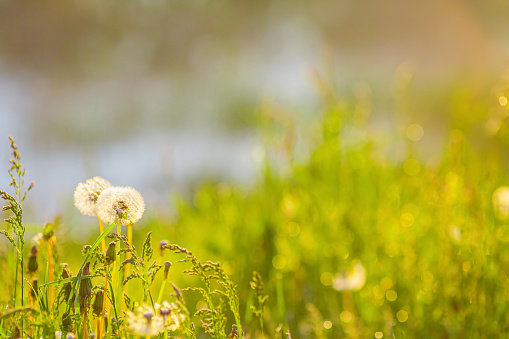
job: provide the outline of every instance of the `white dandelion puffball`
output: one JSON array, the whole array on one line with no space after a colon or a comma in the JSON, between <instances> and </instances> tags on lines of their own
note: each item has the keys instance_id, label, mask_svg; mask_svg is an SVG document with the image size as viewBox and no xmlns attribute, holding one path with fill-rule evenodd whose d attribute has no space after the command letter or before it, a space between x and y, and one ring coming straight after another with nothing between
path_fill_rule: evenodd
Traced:
<instances>
[{"instance_id":1,"label":"white dandelion puffball","mask_svg":"<svg viewBox=\"0 0 509 339\"><path fill-rule=\"evenodd\" d=\"M108 224L112 224L115 220L119 219L122 225L126 225L133 224L142 218L145 208L145 203L143 198L138 191L130 187L111 187L102 192L97 202L97 212L99 217Z\"/></svg>"},{"instance_id":2,"label":"white dandelion puffball","mask_svg":"<svg viewBox=\"0 0 509 339\"><path fill-rule=\"evenodd\" d=\"M163 332L165 329L163 318L158 314L154 314L154 312L152 308L146 305L141 305L136 311L136 313L130 312L131 311L126 312L126 316L127 324L131 333L137 335L150 336L154 336Z\"/></svg>"},{"instance_id":3,"label":"white dandelion puffball","mask_svg":"<svg viewBox=\"0 0 509 339\"><path fill-rule=\"evenodd\" d=\"M85 215L93 216L97 216L96 204L98 199L102 192L112 186L108 181L100 177L97 176L93 178L87 179L85 183L79 183L74 193L74 204L81 213Z\"/></svg>"},{"instance_id":4,"label":"white dandelion puffball","mask_svg":"<svg viewBox=\"0 0 509 339\"><path fill-rule=\"evenodd\" d=\"M360 262L356 262L352 270L351 270L338 274L333 281L333 288L339 291L349 290L353 291L360 290L364 285L366 281L366 270Z\"/></svg>"}]
</instances>

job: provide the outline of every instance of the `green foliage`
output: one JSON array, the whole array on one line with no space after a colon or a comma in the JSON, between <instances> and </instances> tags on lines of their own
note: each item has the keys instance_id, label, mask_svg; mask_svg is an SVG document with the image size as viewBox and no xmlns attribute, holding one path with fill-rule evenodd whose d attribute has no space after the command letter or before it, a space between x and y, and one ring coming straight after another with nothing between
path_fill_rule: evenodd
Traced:
<instances>
[{"instance_id":1,"label":"green foliage","mask_svg":"<svg viewBox=\"0 0 509 339\"><path fill-rule=\"evenodd\" d=\"M247 188L222 182L203 184L196 189L192 199L175 198L176 217L152 218L136 227L133 245L120 232L109 234L118 225L112 224L81 255L80 250L64 254L69 265L79 273L75 276L59 269L63 279L41 285L34 305L12 305L0 315L0 335L7 336L21 331L24 338L29 336L25 325L30 319L35 334L50 338L55 330L70 331L77 327L77 336L85 334L79 323L90 332L94 329L77 309L80 283L89 279L92 293L103 288L109 301L124 300L112 309L108 319L109 338L128 338L133 336L130 320L143 330L162 306L151 295L157 291L178 317L155 337L220 338L238 338L249 335L253 338L348 338L389 337L404 338L427 337L504 337L509 329L509 276L505 269L509 264L509 216L508 179L505 120L500 121L499 132L487 135L476 124L501 107L466 97L452 98L450 129L444 133L445 146L426 156L421 144L434 131L413 121L396 121L398 127L389 135L375 132L367 119L366 103L354 101L339 102L331 89L322 84L326 93L322 119L301 127L280 108L268 103L259 110L260 119L268 144L257 181ZM6 204L8 230L1 231L22 259L23 252L21 209L22 195L18 189L15 197L2 192ZM117 241L118 247L107 259L98 246L106 236ZM170 276L158 274L169 256L185 257L175 261ZM153 250L152 239L169 239L182 245L163 244L160 253ZM17 271L0 262L8 274L0 279L18 281L19 263ZM50 287L59 287L55 307L48 302L47 292ZM118 286L110 280L128 267L132 271ZM45 228L45 238L59 237L58 229ZM88 260L93 271L86 278L81 270ZM472 103L473 111L462 111L467 106L456 104L462 100ZM166 279L174 287L172 295L165 292ZM47 276L48 268L39 267L38 277ZM16 175L25 173L16 165L11 169ZM13 295L0 295L6 303ZM117 266L112 273L112 255ZM12 183L23 182L16 176ZM147 237L140 236L148 228ZM463 122L462 113L469 116Z\"/></svg>"}]
</instances>

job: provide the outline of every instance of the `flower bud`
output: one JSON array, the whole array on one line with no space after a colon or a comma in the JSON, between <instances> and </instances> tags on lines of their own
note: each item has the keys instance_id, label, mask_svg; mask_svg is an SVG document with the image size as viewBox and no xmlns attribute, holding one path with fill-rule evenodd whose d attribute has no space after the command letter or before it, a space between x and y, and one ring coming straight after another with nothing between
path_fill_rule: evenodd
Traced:
<instances>
[{"instance_id":1,"label":"flower bud","mask_svg":"<svg viewBox=\"0 0 509 339\"><path fill-rule=\"evenodd\" d=\"M95 299L93 305L93 312L95 316L99 317L102 311L103 305L104 295L104 291L102 290L97 290L95 294Z\"/></svg>"},{"instance_id":2,"label":"flower bud","mask_svg":"<svg viewBox=\"0 0 509 339\"><path fill-rule=\"evenodd\" d=\"M116 243L115 241L111 241L109 245L106 252L106 261L108 265L109 265L115 261L116 257L116 253L115 246L116 248Z\"/></svg>"},{"instance_id":3,"label":"flower bud","mask_svg":"<svg viewBox=\"0 0 509 339\"><path fill-rule=\"evenodd\" d=\"M160 244L160 255L162 256L164 255L164 251L166 248L165 246L169 244L169 241L167 240L161 240L159 246Z\"/></svg>"},{"instance_id":4,"label":"flower bud","mask_svg":"<svg viewBox=\"0 0 509 339\"><path fill-rule=\"evenodd\" d=\"M172 266L172 263L168 261L165 261L164 264L165 268L164 266L164 280L167 280L169 271L171 266Z\"/></svg>"},{"instance_id":5,"label":"flower bud","mask_svg":"<svg viewBox=\"0 0 509 339\"><path fill-rule=\"evenodd\" d=\"M29 273L34 274L38 269L37 255L38 251L36 246L34 244L31 249L29 254L28 269Z\"/></svg>"},{"instance_id":6,"label":"flower bud","mask_svg":"<svg viewBox=\"0 0 509 339\"><path fill-rule=\"evenodd\" d=\"M33 299L35 299L38 293L38 279L36 278L34 278L32 282L32 290L30 292Z\"/></svg>"},{"instance_id":7,"label":"flower bud","mask_svg":"<svg viewBox=\"0 0 509 339\"><path fill-rule=\"evenodd\" d=\"M82 279L79 288L79 296L80 312L82 313L88 308L89 302L92 292L92 284L91 280L88 276L90 275L90 270L89 268L90 262L87 262L84 267L82 273L82 275L84 279Z\"/></svg>"}]
</instances>

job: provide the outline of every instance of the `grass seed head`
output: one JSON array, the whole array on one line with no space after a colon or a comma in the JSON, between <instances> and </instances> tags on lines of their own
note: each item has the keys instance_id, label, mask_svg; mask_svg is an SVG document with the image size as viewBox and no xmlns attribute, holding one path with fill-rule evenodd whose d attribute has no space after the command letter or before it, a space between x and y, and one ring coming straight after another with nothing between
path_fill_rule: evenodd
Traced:
<instances>
[{"instance_id":1,"label":"grass seed head","mask_svg":"<svg viewBox=\"0 0 509 339\"><path fill-rule=\"evenodd\" d=\"M97 176L90 179L87 179L85 183L79 183L74 193L74 203L76 207L82 214L92 216L97 216L97 211L96 206L98 199L103 191L113 186L106 180Z\"/></svg>"},{"instance_id":2,"label":"grass seed head","mask_svg":"<svg viewBox=\"0 0 509 339\"><path fill-rule=\"evenodd\" d=\"M143 215L145 208L145 203L143 198L138 191L130 187L111 187L102 192L97 201L97 213L100 218L107 223L111 224L118 219L122 225L127 225L136 223Z\"/></svg>"}]
</instances>

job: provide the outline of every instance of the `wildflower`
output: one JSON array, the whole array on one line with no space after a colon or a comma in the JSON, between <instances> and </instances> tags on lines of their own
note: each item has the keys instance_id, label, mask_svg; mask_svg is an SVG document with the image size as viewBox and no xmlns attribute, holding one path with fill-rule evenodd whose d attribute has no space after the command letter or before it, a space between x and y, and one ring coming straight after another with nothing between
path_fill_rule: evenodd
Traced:
<instances>
[{"instance_id":1,"label":"wildflower","mask_svg":"<svg viewBox=\"0 0 509 339\"><path fill-rule=\"evenodd\" d=\"M159 314L155 314L151 307L143 305L138 308L136 314L132 312L126 312L127 318L127 322L130 330L133 334L149 336L156 335L164 331L164 323L163 319Z\"/></svg>"},{"instance_id":2,"label":"wildflower","mask_svg":"<svg viewBox=\"0 0 509 339\"><path fill-rule=\"evenodd\" d=\"M97 201L97 212L99 217L106 222L110 224L119 219L122 225L126 225L133 224L139 220L142 216L145 208L145 204L142 196L138 191L130 187L111 187L102 192Z\"/></svg>"},{"instance_id":3,"label":"wildflower","mask_svg":"<svg viewBox=\"0 0 509 339\"><path fill-rule=\"evenodd\" d=\"M349 290L357 290L361 289L364 285L366 281L366 270L360 262L356 262L352 270L338 274L333 281L332 287L338 291Z\"/></svg>"},{"instance_id":4,"label":"wildflower","mask_svg":"<svg viewBox=\"0 0 509 339\"><path fill-rule=\"evenodd\" d=\"M74 193L74 203L77 208L82 214L92 216L97 216L96 204L102 192L112 186L108 181L100 177L97 176L90 179L87 179L85 183L79 183Z\"/></svg>"},{"instance_id":5,"label":"wildflower","mask_svg":"<svg viewBox=\"0 0 509 339\"><path fill-rule=\"evenodd\" d=\"M493 203L496 213L500 219L506 219L509 215L509 187L507 186L501 186L494 191L492 198Z\"/></svg>"}]
</instances>

